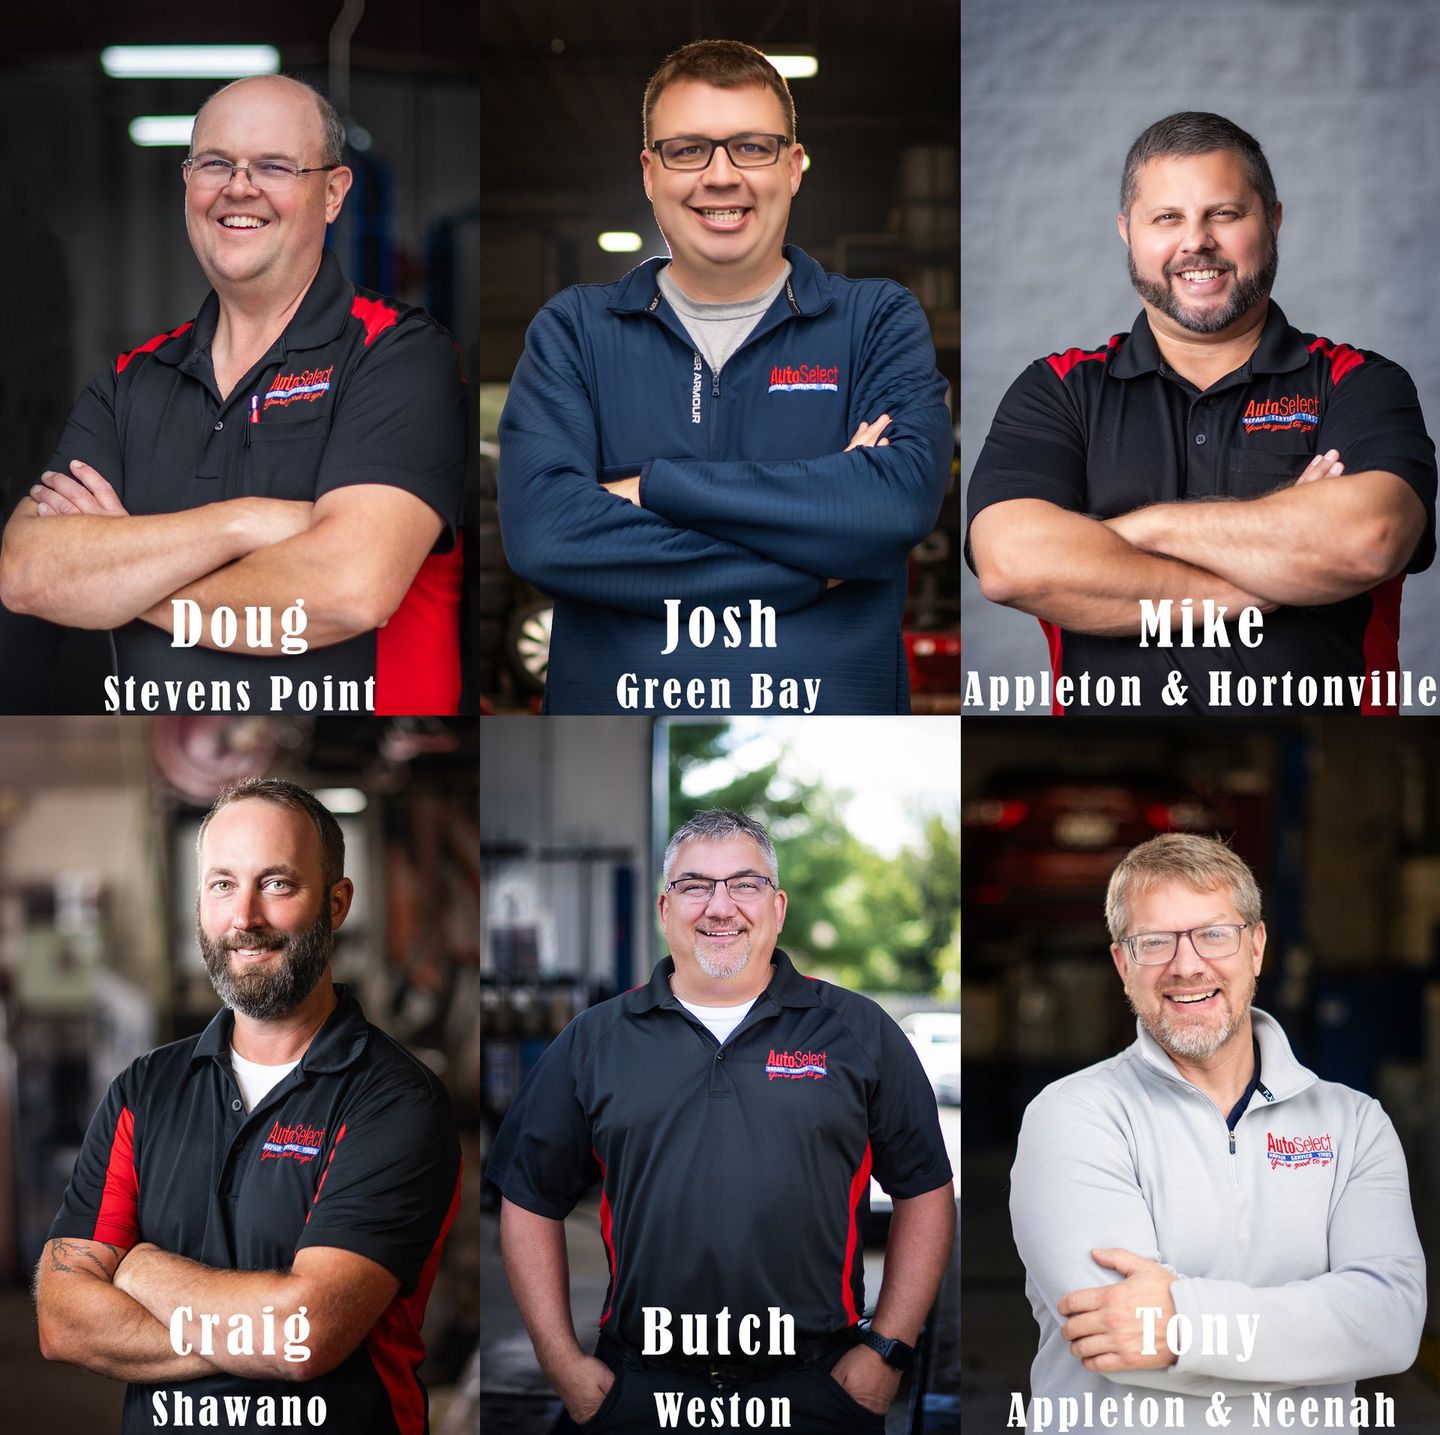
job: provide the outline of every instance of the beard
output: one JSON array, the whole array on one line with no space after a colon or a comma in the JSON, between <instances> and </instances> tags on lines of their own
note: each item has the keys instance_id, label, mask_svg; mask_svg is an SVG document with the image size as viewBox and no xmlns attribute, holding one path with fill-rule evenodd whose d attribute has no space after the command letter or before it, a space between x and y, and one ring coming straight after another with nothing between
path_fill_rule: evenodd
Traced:
<instances>
[{"instance_id":1,"label":"beard","mask_svg":"<svg viewBox=\"0 0 1440 1435\"><path fill-rule=\"evenodd\" d=\"M1194 1060L1209 1060L1242 1029L1250 1011L1256 987L1256 976L1246 967L1246 985L1239 989L1216 983L1226 1010L1214 1012L1214 1018L1193 1019L1183 1016L1183 1008L1177 1011L1164 995L1157 993L1158 1009L1154 1014L1141 1010L1126 986L1126 996L1132 1010L1148 1034L1171 1056Z\"/></svg>"},{"instance_id":2,"label":"beard","mask_svg":"<svg viewBox=\"0 0 1440 1435\"><path fill-rule=\"evenodd\" d=\"M694 957L697 965L706 976L713 979L726 979L736 977L746 969L751 955L750 937L748 931L742 931L737 947L723 956L707 952L704 944L707 940L697 931L694 948Z\"/></svg>"},{"instance_id":3,"label":"beard","mask_svg":"<svg viewBox=\"0 0 1440 1435\"><path fill-rule=\"evenodd\" d=\"M197 911L197 938L212 985L225 1006L255 1020L273 1020L288 1014L310 995L328 966L333 954L333 930L328 899L311 926L289 936L276 932L266 931L231 934L214 941L201 928ZM280 952L278 959L237 970L229 954L238 947L257 948Z\"/></svg>"},{"instance_id":4,"label":"beard","mask_svg":"<svg viewBox=\"0 0 1440 1435\"><path fill-rule=\"evenodd\" d=\"M1136 266L1132 250L1127 249L1128 272L1133 287L1142 300L1166 315L1188 331L1199 334L1217 334L1235 323L1258 304L1266 300L1273 286L1278 267L1278 244L1274 228L1268 226L1268 252L1257 270L1243 278L1237 272L1228 300L1222 307L1211 310L1195 310L1187 307L1175 285L1184 283L1168 271L1164 283L1141 276ZM1217 261L1191 257L1184 262L1184 268L1231 268Z\"/></svg>"}]
</instances>

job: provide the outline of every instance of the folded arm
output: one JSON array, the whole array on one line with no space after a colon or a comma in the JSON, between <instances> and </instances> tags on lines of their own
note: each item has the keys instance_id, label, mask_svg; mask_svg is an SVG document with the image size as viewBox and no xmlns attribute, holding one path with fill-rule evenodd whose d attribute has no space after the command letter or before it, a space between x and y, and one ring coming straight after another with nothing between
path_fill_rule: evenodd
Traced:
<instances>
[{"instance_id":1,"label":"folded arm","mask_svg":"<svg viewBox=\"0 0 1440 1435\"><path fill-rule=\"evenodd\" d=\"M216 1373L219 1366L198 1355L178 1356L172 1347L167 1325L113 1283L114 1274L125 1253L122 1247L93 1240L57 1238L47 1242L35 1271L35 1294L41 1352L45 1359L73 1364L114 1379L141 1382L181 1382Z\"/></svg>"},{"instance_id":2,"label":"folded arm","mask_svg":"<svg viewBox=\"0 0 1440 1435\"><path fill-rule=\"evenodd\" d=\"M1427 512L1413 488L1396 474L1377 470L1301 482L1251 500L1162 503L1109 520L1110 530L1144 552L1199 567L1275 605L1308 606L1336 602L1367 590L1405 570L1425 529Z\"/></svg>"},{"instance_id":3,"label":"folded arm","mask_svg":"<svg viewBox=\"0 0 1440 1435\"><path fill-rule=\"evenodd\" d=\"M85 485L56 474L90 497L83 509L56 495L43 515L33 497L22 500L7 525L0 546L0 601L11 611L36 615L66 626L101 629L123 625L190 582L309 526L311 504L248 497L223 501L172 514L132 516L125 512L100 474L77 463L76 475L84 471ZM108 499L94 499L102 484Z\"/></svg>"},{"instance_id":4,"label":"folded arm","mask_svg":"<svg viewBox=\"0 0 1440 1435\"><path fill-rule=\"evenodd\" d=\"M551 596L611 607L659 619L666 599L679 598L685 606L724 604L756 597L783 613L810 604L825 592L825 577L770 560L749 549L682 526L606 491L600 486L599 429L571 320L561 307L548 306L530 328L525 353L514 375L500 427L499 511L506 557L512 570Z\"/></svg>"},{"instance_id":5,"label":"folded arm","mask_svg":"<svg viewBox=\"0 0 1440 1435\"><path fill-rule=\"evenodd\" d=\"M849 424L873 425L882 415L890 418L883 443L853 443L843 452L775 462L729 462L657 457L643 470L639 502L674 522L743 546L784 564L841 579L891 580L912 550L934 527L949 480L953 442L951 419L943 401L945 384L936 370L928 323L914 297L897 288L877 309L858 354Z\"/></svg>"},{"instance_id":6,"label":"folded arm","mask_svg":"<svg viewBox=\"0 0 1440 1435\"><path fill-rule=\"evenodd\" d=\"M335 1368L357 1347L399 1289L399 1280L379 1263L340 1248L316 1246L299 1250L289 1271L218 1271L143 1242L128 1253L116 1274L116 1284L165 1326L167 1343L176 1310L187 1312L179 1318L180 1343L198 1350L202 1340L202 1314L220 1315L219 1325L210 1331L214 1365L233 1374L258 1379L311 1380ZM254 1354L234 1354L229 1350L230 1316L246 1314L254 1334ZM305 1359L286 1360L286 1319L303 1311L309 1332L296 1342L309 1350ZM275 1354L266 1356L261 1350L267 1305L273 1314Z\"/></svg>"},{"instance_id":7,"label":"folded arm","mask_svg":"<svg viewBox=\"0 0 1440 1435\"><path fill-rule=\"evenodd\" d=\"M270 607L273 616L272 641L268 648L234 647L233 652L259 656L281 650L280 614L302 599L307 622L303 637L311 649L333 644L380 627L399 606L444 523L425 501L397 487L370 483L331 490L315 502L309 525L302 531L184 584L138 614L147 622L171 632L174 622L172 600L193 599L201 608L201 645L210 646L210 614L220 605L239 611L250 605Z\"/></svg>"},{"instance_id":8,"label":"folded arm","mask_svg":"<svg viewBox=\"0 0 1440 1435\"><path fill-rule=\"evenodd\" d=\"M973 518L969 539L982 591L990 601L1013 607L1074 632L1117 637L1137 637L1140 631L1140 600L1212 600L1227 607L1232 618L1245 606L1274 607L1251 590L1202 566L1143 551L1107 524L1040 499L1018 498L991 504Z\"/></svg>"}]
</instances>

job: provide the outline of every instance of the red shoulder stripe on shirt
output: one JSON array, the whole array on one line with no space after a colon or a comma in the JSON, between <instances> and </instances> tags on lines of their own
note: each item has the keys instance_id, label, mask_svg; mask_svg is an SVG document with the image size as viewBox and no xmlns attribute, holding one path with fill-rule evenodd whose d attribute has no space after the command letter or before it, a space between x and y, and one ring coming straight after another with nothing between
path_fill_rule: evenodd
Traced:
<instances>
[{"instance_id":1,"label":"red shoulder stripe on shirt","mask_svg":"<svg viewBox=\"0 0 1440 1435\"><path fill-rule=\"evenodd\" d=\"M366 331L365 343L367 347L384 330L395 325L398 320L398 311L378 300L367 299L357 295L351 305L351 315L361 321Z\"/></svg>"},{"instance_id":2,"label":"red shoulder stripe on shirt","mask_svg":"<svg viewBox=\"0 0 1440 1435\"><path fill-rule=\"evenodd\" d=\"M1077 364L1089 360L1105 360L1121 343L1122 335L1112 335L1105 348L1089 352L1074 348L1068 349L1063 353L1048 356L1046 360L1061 381Z\"/></svg>"},{"instance_id":3,"label":"red shoulder stripe on shirt","mask_svg":"<svg viewBox=\"0 0 1440 1435\"><path fill-rule=\"evenodd\" d=\"M371 1361L387 1392L399 1435L424 1435L426 1428L426 1403L416 1373L427 1354L421 1332L425 1308L437 1274L442 1248L459 1208L462 1176L458 1173L448 1211L411 1295L395 1297L366 1336L366 1345Z\"/></svg>"},{"instance_id":4,"label":"red shoulder stripe on shirt","mask_svg":"<svg viewBox=\"0 0 1440 1435\"><path fill-rule=\"evenodd\" d=\"M1378 585L1369 592L1372 607L1363 638L1364 671L1367 677L1374 670L1384 673L1399 670L1399 654L1398 650L1402 585L1406 576L1402 573ZM1399 706L1390 704L1375 704L1370 697L1371 686L1367 680L1365 699L1362 703L1362 712L1371 715L1397 715Z\"/></svg>"},{"instance_id":5,"label":"red shoulder stripe on shirt","mask_svg":"<svg viewBox=\"0 0 1440 1435\"><path fill-rule=\"evenodd\" d=\"M342 1123L336 1135L334 1143L319 1181L312 1201L311 1210L307 1213L306 1222L307 1226L315 1205L320 1198L330 1167L340 1143L344 1139L349 1123Z\"/></svg>"},{"instance_id":6,"label":"red shoulder stripe on shirt","mask_svg":"<svg viewBox=\"0 0 1440 1435\"><path fill-rule=\"evenodd\" d=\"M127 1106L119 1113L108 1159L102 1196L92 1239L128 1249L136 1244L140 1237L138 1218L138 1181L134 1163L133 1138L133 1115Z\"/></svg>"},{"instance_id":7,"label":"red shoulder stripe on shirt","mask_svg":"<svg viewBox=\"0 0 1440 1435\"><path fill-rule=\"evenodd\" d=\"M153 352L166 342L183 334L193 326L193 321L188 321L171 332L158 334L134 349L118 356L116 362L116 374L120 374L132 359L139 354Z\"/></svg>"},{"instance_id":8,"label":"red shoulder stripe on shirt","mask_svg":"<svg viewBox=\"0 0 1440 1435\"><path fill-rule=\"evenodd\" d=\"M1342 343L1336 344L1324 337L1317 337L1308 347L1310 352L1322 351L1330 361L1332 382L1338 384L1346 374L1364 362L1364 354Z\"/></svg>"},{"instance_id":9,"label":"red shoulder stripe on shirt","mask_svg":"<svg viewBox=\"0 0 1440 1435\"><path fill-rule=\"evenodd\" d=\"M463 555L458 533L455 545L449 553L427 556L397 610L376 634L375 715L419 716L452 715L458 711L461 684L459 636Z\"/></svg>"},{"instance_id":10,"label":"red shoulder stripe on shirt","mask_svg":"<svg viewBox=\"0 0 1440 1435\"><path fill-rule=\"evenodd\" d=\"M851 1180L848 1203L849 1220L842 1276L842 1297L843 1307L850 1323L855 1324L860 1317L855 1298L854 1281L854 1268L860 1236L858 1225L858 1206L867 1191L871 1172L872 1156L871 1146L867 1143L861 1161Z\"/></svg>"}]
</instances>

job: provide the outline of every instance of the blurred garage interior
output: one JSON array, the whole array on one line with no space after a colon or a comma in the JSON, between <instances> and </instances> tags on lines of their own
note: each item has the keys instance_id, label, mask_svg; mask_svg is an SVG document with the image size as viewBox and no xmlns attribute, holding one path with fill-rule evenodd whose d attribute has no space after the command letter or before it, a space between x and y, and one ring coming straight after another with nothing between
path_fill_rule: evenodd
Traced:
<instances>
[{"instance_id":1,"label":"blurred garage interior","mask_svg":"<svg viewBox=\"0 0 1440 1435\"><path fill-rule=\"evenodd\" d=\"M10 718L0 723L0 1376L7 1392L3 1428L68 1435L118 1428L123 1384L40 1357L28 1282L91 1117L112 1078L143 1051L201 1032L219 1006L194 940L195 838L200 818L224 782L246 776L284 776L316 791L341 821L356 898L351 917L336 935L335 978L352 984L367 1016L438 1074L449 1090L459 1122L466 1179L426 1314L424 1368L435 1435L468 1435L475 1427L478 1333L479 1147L477 724L465 719Z\"/></svg>"}]
</instances>

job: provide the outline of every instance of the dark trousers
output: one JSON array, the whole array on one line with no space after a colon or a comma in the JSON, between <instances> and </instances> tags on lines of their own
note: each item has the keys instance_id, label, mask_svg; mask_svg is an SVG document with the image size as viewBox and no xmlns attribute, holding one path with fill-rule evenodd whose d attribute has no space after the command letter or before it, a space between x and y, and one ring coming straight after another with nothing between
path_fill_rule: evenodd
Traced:
<instances>
[{"instance_id":1,"label":"dark trousers","mask_svg":"<svg viewBox=\"0 0 1440 1435\"><path fill-rule=\"evenodd\" d=\"M596 1415L582 1426L567 1426L586 1435L657 1435L661 1431L699 1429L789 1431L797 1435L883 1435L886 1418L855 1403L828 1373L845 1352L841 1348L787 1371L738 1386L726 1384L717 1387L705 1377L647 1366L640 1356L604 1348L597 1354L616 1371L616 1380ZM692 1419L692 1408L700 1417Z\"/></svg>"}]
</instances>

